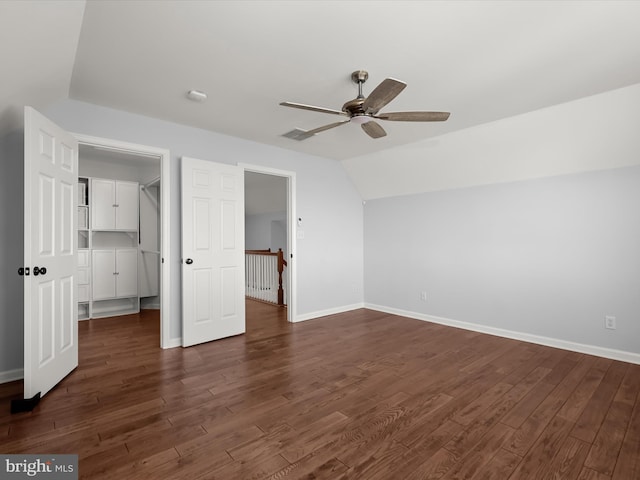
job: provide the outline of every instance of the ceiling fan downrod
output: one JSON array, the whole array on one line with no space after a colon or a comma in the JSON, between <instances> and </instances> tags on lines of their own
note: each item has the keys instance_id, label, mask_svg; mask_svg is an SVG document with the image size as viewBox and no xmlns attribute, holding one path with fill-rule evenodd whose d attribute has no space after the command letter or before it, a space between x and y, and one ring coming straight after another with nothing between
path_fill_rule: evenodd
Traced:
<instances>
[{"instance_id":1,"label":"ceiling fan downrod","mask_svg":"<svg viewBox=\"0 0 640 480\"><path fill-rule=\"evenodd\" d=\"M358 94L357 99L363 99L364 97L362 92L362 88L363 84L367 81L368 77L368 72L363 70L360 70L352 72L351 77L352 81L358 85Z\"/></svg>"}]
</instances>

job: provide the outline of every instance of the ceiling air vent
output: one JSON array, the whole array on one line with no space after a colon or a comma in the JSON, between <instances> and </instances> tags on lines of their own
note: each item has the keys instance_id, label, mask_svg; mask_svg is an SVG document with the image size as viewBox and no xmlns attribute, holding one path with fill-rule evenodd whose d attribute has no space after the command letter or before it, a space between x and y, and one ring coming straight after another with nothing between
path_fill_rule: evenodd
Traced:
<instances>
[{"instance_id":1,"label":"ceiling air vent","mask_svg":"<svg viewBox=\"0 0 640 480\"><path fill-rule=\"evenodd\" d=\"M281 136L291 139L299 141L305 140L307 138L314 135L308 133L307 131L297 128L284 134Z\"/></svg>"}]
</instances>

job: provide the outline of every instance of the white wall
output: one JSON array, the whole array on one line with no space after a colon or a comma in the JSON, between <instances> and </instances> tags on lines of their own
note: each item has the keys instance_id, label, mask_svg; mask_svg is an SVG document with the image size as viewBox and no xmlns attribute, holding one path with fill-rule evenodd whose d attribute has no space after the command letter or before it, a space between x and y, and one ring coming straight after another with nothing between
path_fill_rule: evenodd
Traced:
<instances>
[{"instance_id":1,"label":"white wall","mask_svg":"<svg viewBox=\"0 0 640 480\"><path fill-rule=\"evenodd\" d=\"M271 220L271 235L270 242L272 251L278 251L278 249L282 249L286 260L288 255L287 234L287 224L286 219L281 219L279 220Z\"/></svg>"},{"instance_id":2,"label":"white wall","mask_svg":"<svg viewBox=\"0 0 640 480\"><path fill-rule=\"evenodd\" d=\"M287 254L286 230L286 212L269 213L250 215L245 215L245 248L252 250L266 249L269 248L273 251L277 251L280 247Z\"/></svg>"},{"instance_id":3,"label":"white wall","mask_svg":"<svg viewBox=\"0 0 640 480\"><path fill-rule=\"evenodd\" d=\"M259 144L203 130L71 100L63 100L43 112L62 127L72 132L169 149L171 153L171 234L172 272L180 272L180 250L179 157L186 156L230 164L245 163L296 172L298 216L305 217L305 238L298 240L293 261L297 261L297 311L299 320L363 304L362 272L363 268L362 237L363 220L361 199L340 163L334 161ZM180 275L175 274L171 286L171 338L179 338L181 334L181 288Z\"/></svg>"},{"instance_id":4,"label":"white wall","mask_svg":"<svg viewBox=\"0 0 640 480\"><path fill-rule=\"evenodd\" d=\"M151 252L160 252L160 216L159 207L160 203L159 186L141 188L139 197L140 225L140 252L138 260L138 280L141 308L160 308L160 299L159 295L160 283L160 254Z\"/></svg>"},{"instance_id":5,"label":"white wall","mask_svg":"<svg viewBox=\"0 0 640 480\"><path fill-rule=\"evenodd\" d=\"M160 165L158 160L157 165L149 165L142 162L133 162L128 164L109 162L106 156L98 157L92 157L91 153L87 148L80 152L79 161L79 176L130 181L143 183L160 175Z\"/></svg>"},{"instance_id":6,"label":"white wall","mask_svg":"<svg viewBox=\"0 0 640 480\"><path fill-rule=\"evenodd\" d=\"M640 168L637 166L534 180L427 193L367 201L365 208L365 303L375 308L404 312L412 316L449 323L466 322L470 328L510 335L545 342L548 338L559 340L558 345L590 351L632 361L640 360ZM617 316L617 330L604 330L604 315ZM427 300L419 298L424 290Z\"/></svg>"},{"instance_id":7,"label":"white wall","mask_svg":"<svg viewBox=\"0 0 640 480\"><path fill-rule=\"evenodd\" d=\"M24 243L23 198L24 168L23 157L24 145L23 134L21 132L8 135L0 139L0 226L0 383L22 377L23 359L23 278L18 275L18 268L23 266Z\"/></svg>"}]
</instances>

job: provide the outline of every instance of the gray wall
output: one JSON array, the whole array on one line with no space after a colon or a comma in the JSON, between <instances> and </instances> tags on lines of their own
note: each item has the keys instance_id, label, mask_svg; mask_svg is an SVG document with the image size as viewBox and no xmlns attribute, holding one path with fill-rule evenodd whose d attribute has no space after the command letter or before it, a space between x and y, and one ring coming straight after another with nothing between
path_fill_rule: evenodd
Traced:
<instances>
[{"instance_id":1,"label":"gray wall","mask_svg":"<svg viewBox=\"0 0 640 480\"><path fill-rule=\"evenodd\" d=\"M526 181L419 194L367 201L364 214L365 304L416 313L417 318L430 316L575 343L636 353L640 350L640 167L623 168ZM617 330L604 330L604 315L617 316ZM425 302L420 298L423 291L427 293Z\"/></svg>"},{"instance_id":2,"label":"gray wall","mask_svg":"<svg viewBox=\"0 0 640 480\"><path fill-rule=\"evenodd\" d=\"M305 318L329 311L362 304L362 277L363 265L362 238L363 220L361 199L339 162L263 145L203 130L71 100L63 100L43 112L62 127L72 132L169 149L171 153L171 247L172 263L171 303L171 338L177 338L181 336L180 219L179 157L188 156L227 164L246 163L295 172L297 184L297 211L305 220L305 238L298 241L294 259L297 263L297 316Z\"/></svg>"},{"instance_id":3,"label":"gray wall","mask_svg":"<svg viewBox=\"0 0 640 480\"><path fill-rule=\"evenodd\" d=\"M23 264L24 249L23 192L24 166L23 159L24 144L23 132L8 135L0 139L0 167L2 171L0 175L0 382L21 378L23 363L23 277L18 276L17 271Z\"/></svg>"},{"instance_id":4,"label":"gray wall","mask_svg":"<svg viewBox=\"0 0 640 480\"><path fill-rule=\"evenodd\" d=\"M245 215L245 248L254 250L271 248L272 251L277 251L279 247L287 254L286 224L287 226L286 212L269 213L250 215Z\"/></svg>"},{"instance_id":5,"label":"gray wall","mask_svg":"<svg viewBox=\"0 0 640 480\"><path fill-rule=\"evenodd\" d=\"M160 170L159 161L154 165L150 165L146 162L142 161L138 162L134 160L129 164L110 162L104 157L91 157L90 152L87 149L79 154L79 166L78 170L80 176L109 179L132 181L144 184L148 181L160 175Z\"/></svg>"}]
</instances>

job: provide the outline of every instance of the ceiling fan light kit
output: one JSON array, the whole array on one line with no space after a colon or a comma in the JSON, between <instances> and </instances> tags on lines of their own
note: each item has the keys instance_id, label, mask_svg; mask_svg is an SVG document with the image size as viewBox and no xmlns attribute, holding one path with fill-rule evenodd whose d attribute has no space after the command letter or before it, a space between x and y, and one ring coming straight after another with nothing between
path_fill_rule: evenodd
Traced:
<instances>
[{"instance_id":1,"label":"ceiling fan light kit","mask_svg":"<svg viewBox=\"0 0 640 480\"><path fill-rule=\"evenodd\" d=\"M342 110L338 110L293 102L281 102L280 105L293 108L344 116L349 118L308 131L297 129L282 135L300 142L316 134L350 122L360 125L364 132L372 138L380 138L386 136L385 130L375 120L422 122L446 121L449 117L450 112L433 112L421 111L378 113L381 109L393 100L406 87L406 83L392 78L386 78L374 89L368 97L363 96L362 87L368 78L368 71L358 70L351 74L352 81L358 85L358 95L355 99L348 101L343 105Z\"/></svg>"},{"instance_id":2,"label":"ceiling fan light kit","mask_svg":"<svg viewBox=\"0 0 640 480\"><path fill-rule=\"evenodd\" d=\"M373 118L367 115L355 115L351 118L351 122L355 123L356 124L362 124L367 123L373 120Z\"/></svg>"}]
</instances>

